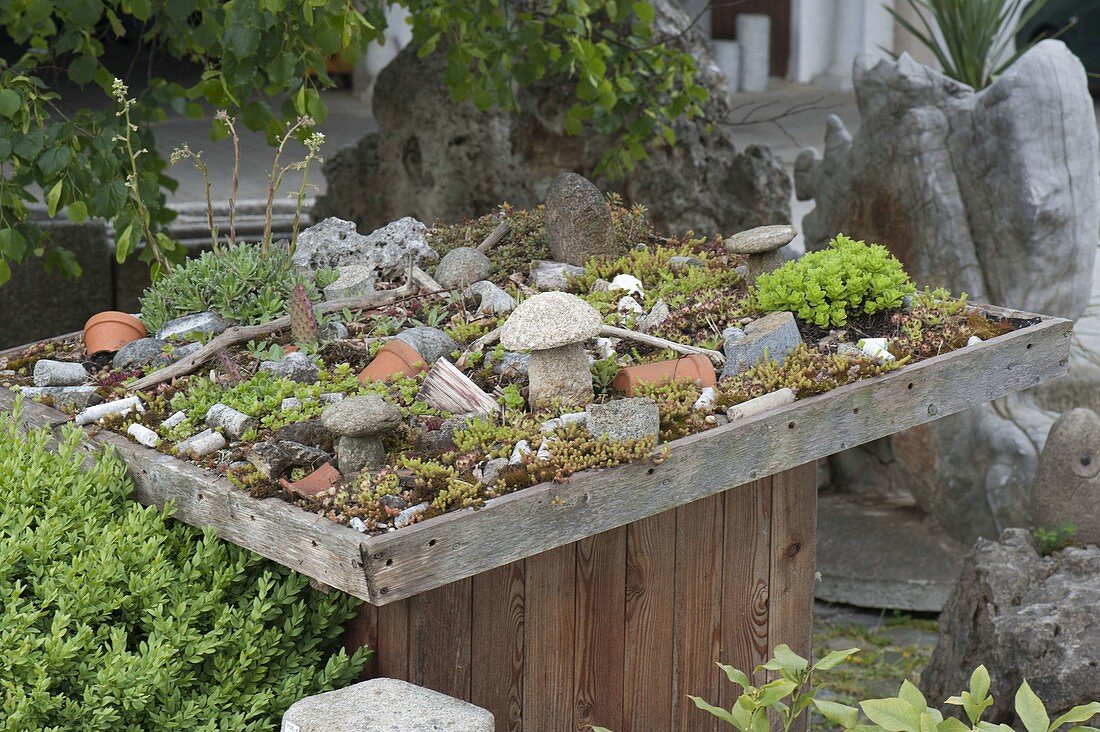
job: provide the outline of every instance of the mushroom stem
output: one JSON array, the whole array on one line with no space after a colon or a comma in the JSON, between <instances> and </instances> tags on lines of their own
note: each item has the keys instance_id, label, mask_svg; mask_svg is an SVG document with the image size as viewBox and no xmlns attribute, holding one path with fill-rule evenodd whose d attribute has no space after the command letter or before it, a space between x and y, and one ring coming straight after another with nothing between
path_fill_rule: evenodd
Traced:
<instances>
[{"instance_id":1,"label":"mushroom stem","mask_svg":"<svg viewBox=\"0 0 1100 732\"><path fill-rule=\"evenodd\" d=\"M565 404L583 405L591 401L594 396L591 373L587 356L582 343L573 343L554 348L532 351L529 366L529 401L532 408L546 406L555 399Z\"/></svg>"}]
</instances>

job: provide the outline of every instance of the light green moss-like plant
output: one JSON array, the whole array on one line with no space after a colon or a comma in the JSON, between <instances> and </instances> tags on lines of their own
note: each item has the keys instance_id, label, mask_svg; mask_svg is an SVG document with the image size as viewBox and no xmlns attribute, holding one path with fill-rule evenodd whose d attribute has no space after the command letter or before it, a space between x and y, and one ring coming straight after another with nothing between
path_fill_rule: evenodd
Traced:
<instances>
[{"instance_id":1,"label":"light green moss-like plant","mask_svg":"<svg viewBox=\"0 0 1100 732\"><path fill-rule=\"evenodd\" d=\"M297 698L350 684L366 662L365 650L348 657L340 646L341 626L353 615L355 600L338 592L327 596L310 590L305 577L169 518L171 512L142 507L128 499L131 489L123 463L111 454L91 459L81 447L82 432L69 428L53 452L47 447L52 435L43 429L24 434L19 425L21 402L12 414L0 413L0 485L9 486L0 520L0 653L5 671L0 674L0 729L22 732L43 730L93 732L152 729L161 732L266 732L277 727L280 716Z\"/></svg>"},{"instance_id":2,"label":"light green moss-like plant","mask_svg":"<svg viewBox=\"0 0 1100 732\"><path fill-rule=\"evenodd\" d=\"M791 311L801 320L823 328L845 325L851 316L901 308L904 298L915 291L915 287L899 261L884 246L856 241L841 234L831 241L828 249L808 253L772 272L758 276L756 284L757 306L764 311Z\"/></svg>"},{"instance_id":3,"label":"light green moss-like plant","mask_svg":"<svg viewBox=\"0 0 1100 732\"><path fill-rule=\"evenodd\" d=\"M320 300L320 290L335 280L337 274L331 270L322 270L311 276L296 272L286 248L272 247L265 255L260 244L243 243L221 248L218 253L207 252L173 267L170 272L147 289L141 299L141 314L143 322L150 331L158 329L166 321L192 313L210 311L242 324L257 324L285 315L294 288L301 283L312 301Z\"/></svg>"}]
</instances>

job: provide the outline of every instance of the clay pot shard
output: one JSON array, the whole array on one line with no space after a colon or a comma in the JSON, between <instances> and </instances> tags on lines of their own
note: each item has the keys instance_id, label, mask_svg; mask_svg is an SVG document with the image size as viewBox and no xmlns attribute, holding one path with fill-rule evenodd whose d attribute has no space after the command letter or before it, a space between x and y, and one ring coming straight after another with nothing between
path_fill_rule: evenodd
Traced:
<instances>
[{"instance_id":1,"label":"clay pot shard","mask_svg":"<svg viewBox=\"0 0 1100 732\"><path fill-rule=\"evenodd\" d=\"M105 311L92 316L85 324L83 334L85 349L88 354L117 351L126 344L147 336L147 331L139 319L126 313L115 311Z\"/></svg>"},{"instance_id":2,"label":"clay pot shard","mask_svg":"<svg viewBox=\"0 0 1100 732\"><path fill-rule=\"evenodd\" d=\"M612 383L613 388L629 396L634 396L635 390L643 384L662 385L681 380L691 380L703 388L715 386L717 380L713 365L705 355L696 354L679 358L624 368L618 373Z\"/></svg>"},{"instance_id":3,"label":"clay pot shard","mask_svg":"<svg viewBox=\"0 0 1100 732\"><path fill-rule=\"evenodd\" d=\"M375 357L363 370L358 377L361 383L366 383L370 381L386 381L396 376L413 376L428 369L425 360L416 349L403 341L395 338L385 343L377 353Z\"/></svg>"}]
</instances>

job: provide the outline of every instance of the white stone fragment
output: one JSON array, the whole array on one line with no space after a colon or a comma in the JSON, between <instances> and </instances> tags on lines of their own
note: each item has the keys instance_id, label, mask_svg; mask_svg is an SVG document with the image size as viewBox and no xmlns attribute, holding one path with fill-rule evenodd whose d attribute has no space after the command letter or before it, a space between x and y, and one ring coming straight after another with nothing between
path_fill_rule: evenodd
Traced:
<instances>
[{"instance_id":1,"label":"white stone fragment","mask_svg":"<svg viewBox=\"0 0 1100 732\"><path fill-rule=\"evenodd\" d=\"M633 297L629 296L624 296L617 302L617 310L622 313L632 313L637 315L644 313L644 309Z\"/></svg>"},{"instance_id":2,"label":"white stone fragment","mask_svg":"<svg viewBox=\"0 0 1100 732\"><path fill-rule=\"evenodd\" d=\"M642 282L637 278L628 274L618 274L610 281L610 290L623 290L630 294L635 294L644 295L644 290Z\"/></svg>"},{"instance_id":3,"label":"white stone fragment","mask_svg":"<svg viewBox=\"0 0 1100 732\"><path fill-rule=\"evenodd\" d=\"M587 412L575 412L563 414L556 418L543 422L539 430L544 433L549 433L559 428L573 424L585 424L587 420Z\"/></svg>"},{"instance_id":4,"label":"white stone fragment","mask_svg":"<svg viewBox=\"0 0 1100 732\"><path fill-rule=\"evenodd\" d=\"M967 346L973 346L983 342L981 338L975 335L969 337L967 342Z\"/></svg>"},{"instance_id":5,"label":"white stone fragment","mask_svg":"<svg viewBox=\"0 0 1100 732\"><path fill-rule=\"evenodd\" d=\"M155 431L137 423L132 423L127 430L127 433L135 439L138 443L151 448L155 448L158 443L160 438Z\"/></svg>"},{"instance_id":6,"label":"white stone fragment","mask_svg":"<svg viewBox=\"0 0 1100 732\"><path fill-rule=\"evenodd\" d=\"M280 411L288 411L299 407L303 404L300 399L296 397L289 397L282 400L280 404Z\"/></svg>"},{"instance_id":7,"label":"white stone fragment","mask_svg":"<svg viewBox=\"0 0 1100 732\"><path fill-rule=\"evenodd\" d=\"M743 419L795 402L795 393L789 388L783 388L742 403L727 409L727 417L732 421Z\"/></svg>"},{"instance_id":8,"label":"white stone fragment","mask_svg":"<svg viewBox=\"0 0 1100 732\"><path fill-rule=\"evenodd\" d=\"M605 337L595 339L595 351L597 358L602 359L610 358L616 354L616 349L615 347L619 340Z\"/></svg>"},{"instance_id":9,"label":"white stone fragment","mask_svg":"<svg viewBox=\"0 0 1100 732\"><path fill-rule=\"evenodd\" d=\"M531 454L532 450L529 443L526 439L521 439L515 446L509 459L509 464L516 465L521 463L524 456Z\"/></svg>"},{"instance_id":10,"label":"white stone fragment","mask_svg":"<svg viewBox=\"0 0 1100 732\"><path fill-rule=\"evenodd\" d=\"M208 410L205 419L206 424L214 428L219 428L229 436L235 439L241 439L244 433L256 425L256 419L225 404L217 403Z\"/></svg>"},{"instance_id":11,"label":"white stone fragment","mask_svg":"<svg viewBox=\"0 0 1100 732\"><path fill-rule=\"evenodd\" d=\"M186 413L181 410L171 415L161 423L161 427L167 429L171 429L182 423L186 418Z\"/></svg>"},{"instance_id":12,"label":"white stone fragment","mask_svg":"<svg viewBox=\"0 0 1100 732\"><path fill-rule=\"evenodd\" d=\"M861 340L856 344L864 354L882 363L894 361L895 357L891 354L887 348L887 338L866 338Z\"/></svg>"},{"instance_id":13,"label":"white stone fragment","mask_svg":"<svg viewBox=\"0 0 1100 732\"><path fill-rule=\"evenodd\" d=\"M322 403L329 404L335 404L343 400L347 396L342 393L331 393L322 393L319 397Z\"/></svg>"},{"instance_id":14,"label":"white stone fragment","mask_svg":"<svg viewBox=\"0 0 1100 732\"><path fill-rule=\"evenodd\" d=\"M718 393L716 388L708 386L702 389L700 396L693 405L693 409L697 411L701 411L709 409L713 407L717 399Z\"/></svg>"},{"instance_id":15,"label":"white stone fragment","mask_svg":"<svg viewBox=\"0 0 1100 732\"><path fill-rule=\"evenodd\" d=\"M349 522L349 526L357 531L362 533L367 531L367 527L360 517L353 517Z\"/></svg>"},{"instance_id":16,"label":"white stone fragment","mask_svg":"<svg viewBox=\"0 0 1100 732\"><path fill-rule=\"evenodd\" d=\"M544 439L536 453L536 459L539 461L546 461L550 459L551 455L550 446L552 442L556 441L554 437L549 437Z\"/></svg>"},{"instance_id":17,"label":"white stone fragment","mask_svg":"<svg viewBox=\"0 0 1100 732\"><path fill-rule=\"evenodd\" d=\"M85 409L76 416L74 421L77 426L81 426L89 424L110 415L116 415L125 416L132 411L144 412L139 396L133 396L89 407Z\"/></svg>"},{"instance_id":18,"label":"white stone fragment","mask_svg":"<svg viewBox=\"0 0 1100 732\"><path fill-rule=\"evenodd\" d=\"M420 514L425 512L431 505L427 502L423 502L404 509L394 518L394 524L395 528L402 528L412 523L414 518Z\"/></svg>"},{"instance_id":19,"label":"white stone fragment","mask_svg":"<svg viewBox=\"0 0 1100 732\"><path fill-rule=\"evenodd\" d=\"M225 437L211 429L207 429L178 443L175 448L177 453L183 455L189 455L193 457L202 457L213 452L224 448L227 444Z\"/></svg>"}]
</instances>

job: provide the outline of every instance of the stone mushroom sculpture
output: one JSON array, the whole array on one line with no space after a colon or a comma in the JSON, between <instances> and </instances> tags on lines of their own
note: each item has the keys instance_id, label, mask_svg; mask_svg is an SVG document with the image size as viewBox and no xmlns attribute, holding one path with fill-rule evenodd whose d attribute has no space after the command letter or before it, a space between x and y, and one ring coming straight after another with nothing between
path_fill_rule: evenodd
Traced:
<instances>
[{"instance_id":1,"label":"stone mushroom sculpture","mask_svg":"<svg viewBox=\"0 0 1100 732\"><path fill-rule=\"evenodd\" d=\"M793 226L784 224L763 226L740 232L724 240L724 245L727 251L736 254L747 255L747 279L751 285L759 275L769 272L783 265L787 261L780 250L796 237L797 232Z\"/></svg>"},{"instance_id":2,"label":"stone mushroom sculpture","mask_svg":"<svg viewBox=\"0 0 1100 732\"><path fill-rule=\"evenodd\" d=\"M363 396L346 398L328 407L322 412L321 419L323 426L338 436L336 443L339 471L346 476L366 469L379 467L385 463L385 450L381 440L382 435L396 428L401 423L401 415L397 407L376 395Z\"/></svg>"},{"instance_id":3,"label":"stone mushroom sculpture","mask_svg":"<svg viewBox=\"0 0 1100 732\"><path fill-rule=\"evenodd\" d=\"M555 397L563 402L580 405L591 401L594 395L588 358L583 346L585 341L598 335L602 320L598 312L585 301L574 295L558 291L551 291L535 295L520 304L509 317L502 328L500 342L508 351L531 351L528 373L529 377L529 401L532 406L545 406Z\"/></svg>"}]
</instances>

